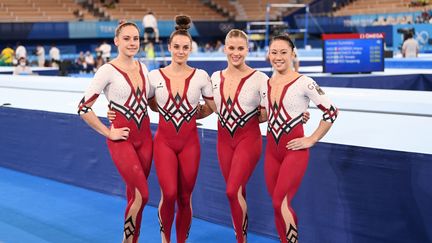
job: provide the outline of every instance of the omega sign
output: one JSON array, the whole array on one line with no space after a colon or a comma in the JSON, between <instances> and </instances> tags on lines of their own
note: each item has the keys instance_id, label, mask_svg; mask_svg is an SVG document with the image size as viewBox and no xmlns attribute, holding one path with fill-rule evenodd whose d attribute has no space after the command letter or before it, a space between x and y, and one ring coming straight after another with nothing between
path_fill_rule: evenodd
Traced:
<instances>
[{"instance_id":1,"label":"omega sign","mask_svg":"<svg viewBox=\"0 0 432 243\"><path fill-rule=\"evenodd\" d=\"M382 33L363 33L361 34L360 35L360 39L373 39L384 38L384 34Z\"/></svg>"}]
</instances>

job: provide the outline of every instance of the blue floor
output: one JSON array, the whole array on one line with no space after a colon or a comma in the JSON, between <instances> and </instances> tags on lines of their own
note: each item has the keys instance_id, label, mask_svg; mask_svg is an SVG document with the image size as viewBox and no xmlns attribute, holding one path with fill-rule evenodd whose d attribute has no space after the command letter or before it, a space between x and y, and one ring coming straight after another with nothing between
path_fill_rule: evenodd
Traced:
<instances>
[{"instance_id":1,"label":"blue floor","mask_svg":"<svg viewBox=\"0 0 432 243\"><path fill-rule=\"evenodd\" d=\"M0 167L0 243L46 243L51 242L60 243L111 243L119 243L122 239L122 217L126 201L122 198L103 194L77 187L7 169ZM206 243L235 242L233 229L229 227L218 225L194 218L188 243ZM157 208L147 206L144 211L140 242L160 243L159 226L157 220ZM277 243L277 240L249 233L248 238L248 243ZM175 231L172 236L175 243Z\"/></svg>"}]
</instances>

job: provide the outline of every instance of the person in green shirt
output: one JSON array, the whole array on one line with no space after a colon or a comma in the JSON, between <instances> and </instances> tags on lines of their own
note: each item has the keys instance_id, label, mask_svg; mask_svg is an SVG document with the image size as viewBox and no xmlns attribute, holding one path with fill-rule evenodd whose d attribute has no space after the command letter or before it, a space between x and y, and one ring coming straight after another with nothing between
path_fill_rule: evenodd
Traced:
<instances>
[{"instance_id":1,"label":"person in green shirt","mask_svg":"<svg viewBox=\"0 0 432 243\"><path fill-rule=\"evenodd\" d=\"M2 51L0 54L0 64L7 66L11 66L13 62L14 50L9 46L11 45L6 45L6 46Z\"/></svg>"}]
</instances>

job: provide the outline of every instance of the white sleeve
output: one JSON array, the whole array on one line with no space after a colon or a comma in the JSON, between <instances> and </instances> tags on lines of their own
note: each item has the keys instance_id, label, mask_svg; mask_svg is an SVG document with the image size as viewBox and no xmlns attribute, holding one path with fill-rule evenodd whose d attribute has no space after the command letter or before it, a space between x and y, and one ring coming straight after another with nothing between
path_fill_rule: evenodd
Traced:
<instances>
[{"instance_id":1,"label":"white sleeve","mask_svg":"<svg viewBox=\"0 0 432 243\"><path fill-rule=\"evenodd\" d=\"M146 76L146 79L149 85L148 97L147 98L148 100L154 98L155 94L155 87L153 86L149 76L149 74L144 75Z\"/></svg>"},{"instance_id":2,"label":"white sleeve","mask_svg":"<svg viewBox=\"0 0 432 243\"><path fill-rule=\"evenodd\" d=\"M204 99L208 99L213 100L213 98L212 85L211 80L208 74L203 70L201 70L203 74L203 85L201 89L201 92Z\"/></svg>"},{"instance_id":3,"label":"white sleeve","mask_svg":"<svg viewBox=\"0 0 432 243\"><path fill-rule=\"evenodd\" d=\"M260 104L261 108L263 108L267 109L268 105L268 96L267 98L268 92L268 84L269 80L268 79L260 83Z\"/></svg>"},{"instance_id":4,"label":"white sleeve","mask_svg":"<svg viewBox=\"0 0 432 243\"><path fill-rule=\"evenodd\" d=\"M326 96L324 92L319 86L313 79L307 77L307 79L305 82L305 95L324 113L323 115L323 119L324 121L333 123L336 119L338 114L338 112L337 108L333 105L329 98Z\"/></svg>"},{"instance_id":5,"label":"white sleeve","mask_svg":"<svg viewBox=\"0 0 432 243\"><path fill-rule=\"evenodd\" d=\"M266 108L267 106L268 101L267 100L267 86L269 78L265 73L261 72L260 71L259 86L259 90L260 104L261 108Z\"/></svg>"},{"instance_id":6,"label":"white sleeve","mask_svg":"<svg viewBox=\"0 0 432 243\"><path fill-rule=\"evenodd\" d=\"M88 112L88 111L92 109L90 108L89 103L90 103L97 99L100 94L105 88L109 83L112 72L112 71L109 66L109 64L105 64L98 69L94 76L94 77L87 88L84 93L84 97L81 100L78 107L78 113L80 114Z\"/></svg>"},{"instance_id":7,"label":"white sleeve","mask_svg":"<svg viewBox=\"0 0 432 243\"><path fill-rule=\"evenodd\" d=\"M221 71L217 71L215 72L211 75L210 80L212 84L213 85L214 85L220 74L218 73Z\"/></svg>"},{"instance_id":8,"label":"white sleeve","mask_svg":"<svg viewBox=\"0 0 432 243\"><path fill-rule=\"evenodd\" d=\"M149 88L148 99L152 99L155 95L156 85L154 84L158 83L154 80L156 79L155 76L154 72L156 72L156 70L152 70L146 75L146 79L147 79L149 84Z\"/></svg>"}]
</instances>

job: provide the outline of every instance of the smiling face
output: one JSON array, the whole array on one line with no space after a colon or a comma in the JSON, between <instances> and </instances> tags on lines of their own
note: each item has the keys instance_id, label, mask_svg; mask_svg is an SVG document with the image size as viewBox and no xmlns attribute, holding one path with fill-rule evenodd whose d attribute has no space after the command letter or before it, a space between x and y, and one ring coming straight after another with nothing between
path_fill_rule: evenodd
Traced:
<instances>
[{"instance_id":1,"label":"smiling face","mask_svg":"<svg viewBox=\"0 0 432 243\"><path fill-rule=\"evenodd\" d=\"M114 39L114 44L118 47L118 51L120 55L124 55L128 57L132 57L138 53L140 46L139 32L137 28L133 25L130 25L122 27L118 34Z\"/></svg>"},{"instance_id":2,"label":"smiling face","mask_svg":"<svg viewBox=\"0 0 432 243\"><path fill-rule=\"evenodd\" d=\"M172 39L168 46L168 50L170 51L172 58L172 62L179 64L182 64L187 62L189 55L191 51L191 40L188 36L182 35L175 35Z\"/></svg>"},{"instance_id":3,"label":"smiling face","mask_svg":"<svg viewBox=\"0 0 432 243\"><path fill-rule=\"evenodd\" d=\"M232 37L226 39L225 48L224 46L224 51L227 57L227 60L229 65L233 65L234 67L238 67L244 64L245 64L245 59L248 53L248 45L247 40L241 37Z\"/></svg>"},{"instance_id":4,"label":"smiling face","mask_svg":"<svg viewBox=\"0 0 432 243\"><path fill-rule=\"evenodd\" d=\"M292 70L292 64L294 56L293 48L291 47L287 41L283 40L274 40L271 44L269 48L269 60L271 64L275 71L282 73Z\"/></svg>"}]
</instances>

